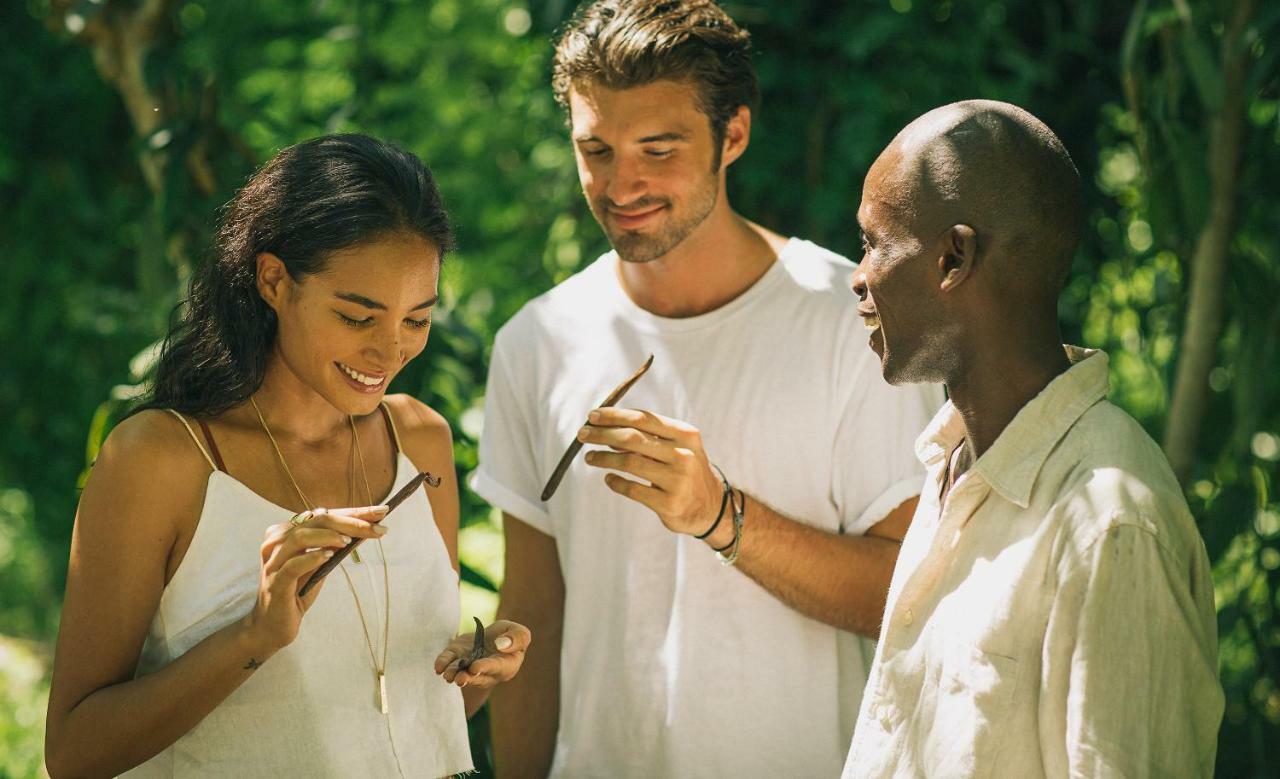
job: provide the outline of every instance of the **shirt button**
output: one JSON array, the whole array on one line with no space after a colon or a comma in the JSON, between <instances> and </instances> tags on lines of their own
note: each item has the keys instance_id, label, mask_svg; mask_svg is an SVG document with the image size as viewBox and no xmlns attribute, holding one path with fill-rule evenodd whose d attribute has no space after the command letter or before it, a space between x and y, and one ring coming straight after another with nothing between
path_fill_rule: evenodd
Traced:
<instances>
[{"instance_id":1,"label":"shirt button","mask_svg":"<svg viewBox=\"0 0 1280 779\"><path fill-rule=\"evenodd\" d=\"M878 720L882 727L886 731L892 731L892 719L889 708L886 706L880 706L878 713Z\"/></svg>"},{"instance_id":2,"label":"shirt button","mask_svg":"<svg viewBox=\"0 0 1280 779\"><path fill-rule=\"evenodd\" d=\"M909 626L913 623L914 617L912 609L907 609L904 615L904 625Z\"/></svg>"}]
</instances>

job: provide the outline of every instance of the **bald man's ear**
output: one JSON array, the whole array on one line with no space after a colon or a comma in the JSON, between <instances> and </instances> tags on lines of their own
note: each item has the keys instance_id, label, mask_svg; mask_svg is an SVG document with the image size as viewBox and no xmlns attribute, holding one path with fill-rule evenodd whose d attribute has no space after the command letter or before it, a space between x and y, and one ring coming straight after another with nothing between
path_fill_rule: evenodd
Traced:
<instances>
[{"instance_id":1,"label":"bald man's ear","mask_svg":"<svg viewBox=\"0 0 1280 779\"><path fill-rule=\"evenodd\" d=\"M950 227L943 236L940 255L938 260L941 279L940 289L944 292L952 291L967 280L971 275L977 259L977 246L976 233L972 227L961 224Z\"/></svg>"}]
</instances>

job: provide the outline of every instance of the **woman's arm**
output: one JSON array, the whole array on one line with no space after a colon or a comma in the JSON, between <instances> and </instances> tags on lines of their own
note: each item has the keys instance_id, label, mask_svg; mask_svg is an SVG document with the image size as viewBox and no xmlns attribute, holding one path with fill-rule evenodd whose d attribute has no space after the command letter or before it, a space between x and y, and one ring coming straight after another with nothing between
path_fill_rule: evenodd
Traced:
<instances>
[{"instance_id":1,"label":"woman's arm","mask_svg":"<svg viewBox=\"0 0 1280 779\"><path fill-rule=\"evenodd\" d=\"M142 646L162 593L183 518L200 515L208 467L180 423L161 412L145 412L123 422L106 441L85 489L76 517L47 718L46 761L50 776L112 776L148 760L187 732L252 674L255 668L294 638L301 616L320 586L303 601L295 598L299 580L327 559L326 549L305 553L305 548L341 546L340 533L318 522L310 528L273 527L263 549L263 569L256 608L244 619L223 628L157 672L133 679ZM369 522L342 517L323 520L325 525L363 527L373 536Z\"/></svg>"},{"instance_id":2,"label":"woman's arm","mask_svg":"<svg viewBox=\"0 0 1280 779\"><path fill-rule=\"evenodd\" d=\"M108 438L86 484L75 521L47 720L46 761L51 776L113 775L147 760L182 735L253 672L244 667L257 650L242 629L221 631L160 672L135 680L133 676L146 634L164 587L168 560L178 535L179 518L199 512L200 493L208 467L177 422L158 412L145 412L123 422Z\"/></svg>"}]
</instances>

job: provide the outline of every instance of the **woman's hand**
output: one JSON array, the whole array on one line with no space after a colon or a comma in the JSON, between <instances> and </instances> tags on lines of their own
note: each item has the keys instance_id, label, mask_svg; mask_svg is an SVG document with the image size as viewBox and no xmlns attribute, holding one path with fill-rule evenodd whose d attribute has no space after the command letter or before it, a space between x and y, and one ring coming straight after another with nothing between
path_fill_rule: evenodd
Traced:
<instances>
[{"instance_id":1,"label":"woman's hand","mask_svg":"<svg viewBox=\"0 0 1280 779\"><path fill-rule=\"evenodd\" d=\"M523 663L525 653L531 642L531 634L528 628L510 621L500 620L486 627L484 634L484 644L488 654L479 659L472 661L466 670L460 670L459 665L462 659L469 656L474 645L474 632L459 635L452 640L436 659L434 666L435 672L449 682L462 687L491 688L514 677Z\"/></svg>"},{"instance_id":2,"label":"woman's hand","mask_svg":"<svg viewBox=\"0 0 1280 779\"><path fill-rule=\"evenodd\" d=\"M257 601L252 612L246 616L243 623L262 657L254 656L249 663L259 664L276 651L290 644L296 638L302 617L314 602L323 586L323 580L302 599L297 594L316 570L339 549L359 538L381 538L388 530L377 523L388 513L386 506L336 509L323 509L298 524L288 521L270 526L261 547L261 570Z\"/></svg>"}]
</instances>

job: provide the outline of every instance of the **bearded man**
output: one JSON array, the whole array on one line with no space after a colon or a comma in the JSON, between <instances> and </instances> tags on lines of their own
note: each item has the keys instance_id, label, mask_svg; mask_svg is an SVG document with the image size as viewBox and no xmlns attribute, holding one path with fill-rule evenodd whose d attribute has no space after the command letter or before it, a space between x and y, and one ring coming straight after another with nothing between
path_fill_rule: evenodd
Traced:
<instances>
[{"instance_id":1,"label":"bearded man","mask_svg":"<svg viewBox=\"0 0 1280 779\"><path fill-rule=\"evenodd\" d=\"M877 634L892 566L923 477L910 442L942 401L937 386L895 390L884 382L864 340L848 281L850 262L805 240L781 236L733 212L726 193L726 171L746 153L758 93L747 32L709 0L601 1L582 7L557 44L553 87L568 117L583 193L614 250L525 307L499 332L492 355L476 491L504 513L507 563L499 613L516 614L539 637L519 678L491 706L496 767L502 776L715 777L835 776L843 761L870 659L869 637ZM567 442L577 438L591 445L546 503L540 495ZM653 367L626 396L627 407L589 410L653 353Z\"/></svg>"}]
</instances>

